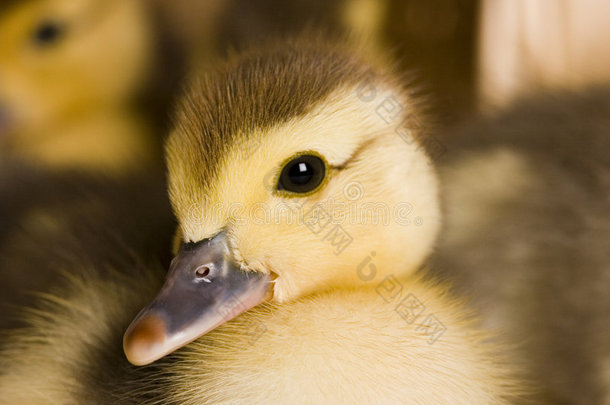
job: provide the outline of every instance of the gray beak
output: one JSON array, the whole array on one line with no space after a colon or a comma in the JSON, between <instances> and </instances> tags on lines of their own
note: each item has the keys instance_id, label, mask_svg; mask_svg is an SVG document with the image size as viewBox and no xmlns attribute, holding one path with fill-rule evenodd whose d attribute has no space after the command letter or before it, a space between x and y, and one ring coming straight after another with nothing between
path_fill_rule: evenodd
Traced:
<instances>
[{"instance_id":1,"label":"gray beak","mask_svg":"<svg viewBox=\"0 0 610 405\"><path fill-rule=\"evenodd\" d=\"M164 285L155 300L138 314L125 333L123 341L124 350L128 360L135 365L143 365L151 363L194 340L260 303L266 299L269 288L270 276L260 273L242 271L233 261L225 234L223 231L212 238L192 244L183 244L179 252L172 262Z\"/></svg>"}]
</instances>

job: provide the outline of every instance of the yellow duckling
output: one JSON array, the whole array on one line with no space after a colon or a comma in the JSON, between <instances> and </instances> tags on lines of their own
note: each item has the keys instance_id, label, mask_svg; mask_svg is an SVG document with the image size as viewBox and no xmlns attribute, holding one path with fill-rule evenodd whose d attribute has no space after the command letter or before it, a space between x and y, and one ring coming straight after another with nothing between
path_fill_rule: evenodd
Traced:
<instances>
[{"instance_id":1,"label":"yellow duckling","mask_svg":"<svg viewBox=\"0 0 610 405\"><path fill-rule=\"evenodd\" d=\"M502 403L512 394L510 373L502 368L460 304L446 298L443 289L424 282L413 274L431 250L439 224L437 185L433 168L418 142L417 105L392 75L369 66L340 48L314 41L308 44L296 42L242 52L212 73L195 78L177 113L177 126L167 145L170 197L179 222L180 247L158 298L139 314L125 334L124 347L128 360L137 365L148 364L206 334L177 355L177 361L169 367L172 395L183 403L452 403Z\"/></svg>"},{"instance_id":2,"label":"yellow duckling","mask_svg":"<svg viewBox=\"0 0 610 405\"><path fill-rule=\"evenodd\" d=\"M155 133L144 109L139 107L136 97L151 88L157 69L157 49L155 29L146 4L139 0L29 0L20 2L12 1L2 6L0 13L0 155L2 159L12 156L54 167L82 167L114 171L132 167L149 162L154 152Z\"/></svg>"},{"instance_id":3,"label":"yellow duckling","mask_svg":"<svg viewBox=\"0 0 610 405\"><path fill-rule=\"evenodd\" d=\"M124 335L123 346L129 360L144 367L130 366L121 354L120 331L160 282L153 269L145 270L118 246L112 272L94 266L82 270L84 277L73 277L70 288L48 298L45 306L30 317L30 328L9 337L0 356L0 395L11 404L77 403L200 404L329 403L502 404L519 394L513 368L504 361L502 348L491 344L463 304L447 295L445 289L414 274L431 250L439 226L438 199L435 173L419 142L417 105L392 74L365 64L350 51L321 41L296 41L247 50L193 80L177 114L177 126L167 145L171 202L179 220L178 251L160 295L140 313Z\"/></svg>"}]
</instances>

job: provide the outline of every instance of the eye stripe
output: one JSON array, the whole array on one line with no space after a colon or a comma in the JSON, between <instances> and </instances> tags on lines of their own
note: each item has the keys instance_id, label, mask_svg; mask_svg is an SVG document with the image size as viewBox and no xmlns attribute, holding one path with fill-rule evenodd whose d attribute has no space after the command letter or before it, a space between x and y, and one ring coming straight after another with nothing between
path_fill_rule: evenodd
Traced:
<instances>
[{"instance_id":1,"label":"eye stripe","mask_svg":"<svg viewBox=\"0 0 610 405\"><path fill-rule=\"evenodd\" d=\"M344 162L339 165L330 166L332 169L340 171L348 167L350 163L357 159L361 153L367 149L377 141L377 137L364 142L360 144Z\"/></svg>"}]
</instances>

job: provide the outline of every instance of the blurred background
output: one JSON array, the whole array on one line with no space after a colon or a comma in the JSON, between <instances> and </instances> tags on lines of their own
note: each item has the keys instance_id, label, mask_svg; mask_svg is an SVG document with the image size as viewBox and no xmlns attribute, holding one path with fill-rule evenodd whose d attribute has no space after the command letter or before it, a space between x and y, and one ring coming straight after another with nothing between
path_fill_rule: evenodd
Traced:
<instances>
[{"instance_id":1,"label":"blurred background","mask_svg":"<svg viewBox=\"0 0 610 405\"><path fill-rule=\"evenodd\" d=\"M428 101L436 123L442 129L480 113L491 114L524 94L560 89L576 90L610 81L610 30L605 19L610 13L610 3L603 0L439 0L432 2L413 0L5 0L0 3L0 276L0 309L29 299L21 291L39 290L53 283L44 266L50 259L40 251L88 249L97 243L83 224L92 217L110 219L106 222L127 235L138 225L157 238L142 238L142 249L159 251L169 238L171 225L164 197L163 138L171 128L171 107L189 70L206 65L249 42L316 29L347 37L372 57L393 57L410 82L415 83ZM35 278L18 264L25 258L39 267ZM1 326L12 322L0 312ZM63 236L73 234L69 244Z\"/></svg>"}]
</instances>

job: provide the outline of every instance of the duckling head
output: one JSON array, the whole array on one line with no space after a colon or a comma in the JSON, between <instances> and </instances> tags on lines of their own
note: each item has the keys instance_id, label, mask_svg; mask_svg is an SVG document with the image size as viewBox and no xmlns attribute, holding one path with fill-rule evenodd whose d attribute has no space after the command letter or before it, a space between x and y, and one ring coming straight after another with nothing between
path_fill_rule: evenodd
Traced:
<instances>
[{"instance_id":1,"label":"duckling head","mask_svg":"<svg viewBox=\"0 0 610 405\"><path fill-rule=\"evenodd\" d=\"M44 147L51 137L62 137L74 121L98 112L114 108L126 115L132 98L147 84L154 51L152 28L142 2L138 0L29 0L9 2L0 8L0 146L22 157L33 157L44 162L57 152ZM95 160L100 150L90 152L90 160ZM100 134L101 139L111 134Z\"/></svg>"},{"instance_id":2,"label":"duckling head","mask_svg":"<svg viewBox=\"0 0 610 405\"><path fill-rule=\"evenodd\" d=\"M320 41L297 42L237 53L214 71L194 78L179 108L175 128L166 145L170 198L179 222L177 255L172 263L166 283L155 301L138 315L124 336L124 349L133 364L148 364L265 300L282 303L331 289L363 287L390 274L399 278L415 271L431 250L439 224L437 185L433 169L419 142L414 119L417 115L417 105L395 77L360 60L355 53Z\"/></svg>"}]
</instances>

